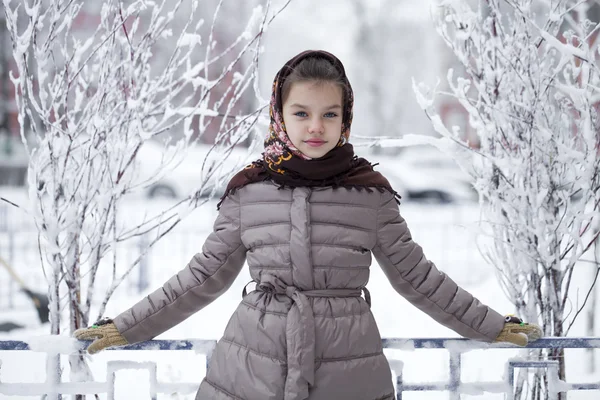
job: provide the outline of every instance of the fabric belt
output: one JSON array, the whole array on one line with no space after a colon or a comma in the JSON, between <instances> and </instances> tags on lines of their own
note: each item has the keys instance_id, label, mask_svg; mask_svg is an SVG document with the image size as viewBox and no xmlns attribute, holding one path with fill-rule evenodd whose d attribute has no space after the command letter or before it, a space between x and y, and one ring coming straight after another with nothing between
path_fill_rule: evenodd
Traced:
<instances>
[{"instance_id":1,"label":"fabric belt","mask_svg":"<svg viewBox=\"0 0 600 400\"><path fill-rule=\"evenodd\" d=\"M260 282L250 281L257 283L256 290L264 292L285 295L293 301L293 305L288 312L286 328L287 356L287 376L284 391L284 400L302 400L308 398L308 387L314 385L315 363L315 322L313 310L307 297L335 297L339 298L352 297L360 297L364 290L366 303L371 306L370 294L366 288L358 289L339 289L301 290L294 286L287 285L279 278L270 274L263 274ZM244 298L247 294L245 286L242 294Z\"/></svg>"}]
</instances>

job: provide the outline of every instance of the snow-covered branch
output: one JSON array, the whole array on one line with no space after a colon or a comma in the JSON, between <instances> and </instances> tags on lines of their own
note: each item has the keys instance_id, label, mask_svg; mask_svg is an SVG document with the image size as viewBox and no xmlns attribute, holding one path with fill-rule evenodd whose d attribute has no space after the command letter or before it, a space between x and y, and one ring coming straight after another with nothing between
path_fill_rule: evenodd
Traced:
<instances>
[{"instance_id":1,"label":"snow-covered branch","mask_svg":"<svg viewBox=\"0 0 600 400\"><path fill-rule=\"evenodd\" d=\"M487 260L497 267L499 280L518 313L529 320L541 323L546 335L563 336L579 312L568 313L573 271L597 239L597 232L590 228L600 217L600 107L597 87L600 83L598 21L590 21L585 14L595 2L528 0L486 0L477 11L465 0L439 1L434 8L438 31L458 58L462 77L450 69L448 74L449 92L419 84L413 84L418 100L443 138L440 148L461 154L456 159L472 176L480 196L484 219L482 229L495 239L492 246L483 249ZM465 157L465 146L458 128L444 126L434 106L434 99L441 95L451 96L461 104L469 115L470 124L477 132L481 146ZM589 279L596 281L597 273Z\"/></svg>"},{"instance_id":2,"label":"snow-covered branch","mask_svg":"<svg viewBox=\"0 0 600 400\"><path fill-rule=\"evenodd\" d=\"M11 0L3 0L17 69L9 74L15 86L22 140L30 158L28 174L29 200L28 212L33 216L39 232L40 259L49 285L52 334L87 326L94 306L100 318L114 292L154 244L170 232L193 210L204 202L207 192L213 191L242 166L226 160L234 147L251 136L265 106L256 106L255 97L257 70L262 38L270 23L290 2L274 8L271 0L258 0L241 3L229 0L139 0L96 2L37 0L16 3ZM191 188L188 196L156 214L133 220L120 214L122 200L155 183L185 159L189 151L209 130L214 145L198 171L197 187ZM143 236L149 237L140 257L127 265L117 264L118 244ZM149 146L149 140L161 148L158 168L153 171L140 170L140 156ZM49 373L59 380L60 360L55 358L48 362ZM71 362L73 371L86 371L82 357L73 356ZM70 311L68 322L60 320L64 309ZM98 282L108 285L104 293L98 293Z\"/></svg>"},{"instance_id":3,"label":"snow-covered branch","mask_svg":"<svg viewBox=\"0 0 600 400\"><path fill-rule=\"evenodd\" d=\"M98 272L106 263L103 259L117 251L117 244L144 234L155 235L148 248L169 232L192 210L202 204L208 181L222 183L238 166L228 166L225 161L232 148L250 135L261 115L255 108L251 89L255 83L262 36L272 20L288 3L275 10L270 0L241 7L224 0L180 0L175 2L139 0L105 2L96 4L42 0L15 3L10 0L3 0L17 68L10 75L16 89L22 139L30 155L29 180L30 211L40 232L41 256L52 287L50 297L55 311L62 309L61 290L69 294L64 301L71 304L70 330L89 324L90 308L99 301L101 314L112 293L136 264L113 267L111 288L99 298L95 290ZM131 223L119 217L120 201L155 183L185 158L188 151L211 126L217 128L215 144L198 175L198 185L187 197L159 213ZM140 171L139 155L150 140L162 144L161 166L149 176ZM60 318L54 312L52 333L60 333ZM26 118L33 122L29 132ZM212 21L209 27L204 23L207 17Z\"/></svg>"}]
</instances>

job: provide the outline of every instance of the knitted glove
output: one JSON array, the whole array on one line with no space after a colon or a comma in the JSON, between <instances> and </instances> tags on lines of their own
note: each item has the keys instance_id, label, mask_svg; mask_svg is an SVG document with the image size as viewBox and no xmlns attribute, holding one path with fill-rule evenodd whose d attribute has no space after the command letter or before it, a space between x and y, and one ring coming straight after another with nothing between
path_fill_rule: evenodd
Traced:
<instances>
[{"instance_id":1,"label":"knitted glove","mask_svg":"<svg viewBox=\"0 0 600 400\"><path fill-rule=\"evenodd\" d=\"M113 322L109 319L104 319L97 322L93 325L91 327L78 329L72 333L74 337L80 340L94 340L87 350L89 354L94 354L105 348L115 346L123 346L129 344L127 340L120 334Z\"/></svg>"},{"instance_id":2,"label":"knitted glove","mask_svg":"<svg viewBox=\"0 0 600 400\"><path fill-rule=\"evenodd\" d=\"M519 346L525 346L529 343L539 339L542 337L542 331L540 327L534 324L525 323L519 318L512 316L507 316L505 320L505 325L494 342L507 342L515 344Z\"/></svg>"}]
</instances>

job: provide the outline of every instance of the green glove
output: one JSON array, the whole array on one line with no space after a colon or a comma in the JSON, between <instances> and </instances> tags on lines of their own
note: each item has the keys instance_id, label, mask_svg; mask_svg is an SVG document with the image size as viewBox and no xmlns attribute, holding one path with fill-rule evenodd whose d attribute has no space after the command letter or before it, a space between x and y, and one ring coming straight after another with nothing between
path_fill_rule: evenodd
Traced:
<instances>
[{"instance_id":1,"label":"green glove","mask_svg":"<svg viewBox=\"0 0 600 400\"><path fill-rule=\"evenodd\" d=\"M519 318L512 316L507 316L505 320L505 325L494 342L507 342L524 347L529 343L537 340L541 338L543 333L541 329L538 325L525 323Z\"/></svg>"},{"instance_id":2,"label":"green glove","mask_svg":"<svg viewBox=\"0 0 600 400\"><path fill-rule=\"evenodd\" d=\"M111 319L104 319L87 328L82 328L73 332L74 337L80 340L94 340L87 350L89 354L94 354L108 347L117 346L123 346L129 344L127 340L121 335Z\"/></svg>"}]
</instances>

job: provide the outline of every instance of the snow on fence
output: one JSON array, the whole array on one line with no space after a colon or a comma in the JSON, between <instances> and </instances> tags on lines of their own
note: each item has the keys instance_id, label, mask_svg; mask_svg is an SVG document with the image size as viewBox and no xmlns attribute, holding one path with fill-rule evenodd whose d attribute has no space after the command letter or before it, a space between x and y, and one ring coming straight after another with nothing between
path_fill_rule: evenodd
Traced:
<instances>
[{"instance_id":1,"label":"snow on fence","mask_svg":"<svg viewBox=\"0 0 600 400\"><path fill-rule=\"evenodd\" d=\"M427 339L404 339L390 338L382 340L384 348L412 351L427 349L446 349L449 354L449 380L442 382L406 382L403 378L403 362L396 359L389 359L396 387L396 399L401 400L405 392L448 392L451 400L460 400L461 394L480 395L486 393L506 393L511 400L514 386L515 370L520 368L535 369L544 368L549 371L550 399L557 399L559 392L567 392L589 390L600 390L600 381L596 383L568 383L558 379L558 363L553 360L541 360L509 359L506 364L506 370L503 381L491 382L461 382L462 355L468 351L482 349L514 349L515 346L507 344L491 344L464 339L447 338ZM155 400L159 394L179 393L184 394L193 394L197 389L199 382L192 383L188 382L159 382L157 378L157 362L136 362L121 360L107 362L106 382L61 382L54 384L50 382L38 383L25 382L13 383L2 383L1 354L0 352L0 394L33 396L47 394L89 394L106 393L108 399L115 399L115 377L119 371L130 369L145 370L149 372L149 398ZM114 351L127 350L153 351L157 350L170 351L192 350L206 355L208 364L216 343L214 340L185 340L181 341L155 340L108 350ZM530 349L558 348L571 349L600 348L600 339L584 338L543 338L526 347ZM0 341L0 351L40 351L50 353L50 348L46 349L20 341ZM62 346L62 353L68 354L67 347Z\"/></svg>"},{"instance_id":2,"label":"snow on fence","mask_svg":"<svg viewBox=\"0 0 600 400\"><path fill-rule=\"evenodd\" d=\"M118 372L126 370L146 370L149 374L149 398L156 400L159 393L169 394L173 393L192 394L197 391L200 382L159 382L157 376L157 362L151 361L139 362L124 360L113 360L107 362L105 382L90 381L86 382L60 382L56 383L49 380L41 383L26 382L12 383L2 383L2 351L31 351L44 352L51 355L72 353L71 346L62 344L55 348L51 345L33 345L20 341L0 341L0 395L17 396L30 396L54 394L65 395L106 393L108 400L115 400L115 383ZM123 347L106 349L110 351L120 350L171 351L178 351L187 350L206 355L206 366L210 361L210 357L216 345L216 340L153 340ZM60 343L60 340L53 340L54 343Z\"/></svg>"},{"instance_id":3,"label":"snow on fence","mask_svg":"<svg viewBox=\"0 0 600 400\"><path fill-rule=\"evenodd\" d=\"M403 381L403 363L399 360L390 360L390 365L395 376L396 392L396 400L402 400L402 392L417 391L446 391L450 393L450 400L460 400L462 393L472 395L482 395L486 392L491 393L506 393L509 399L513 399L513 394L515 370L519 368L533 369L545 368L549 370L550 394L550 400L557 399L559 392L564 392L584 390L600 390L600 379L595 384L585 383L569 383L562 381L558 378L558 361L550 360L539 360L509 359L506 364L505 380L496 382L461 382L462 356L466 352L478 349L505 348L515 349L514 345L500 343L491 345L481 342L464 339L441 339L383 339L383 348L404 350L411 349L446 349L449 354L449 378L448 382L408 383ZM600 348L600 338L543 338L528 345L528 349L579 349Z\"/></svg>"}]
</instances>

